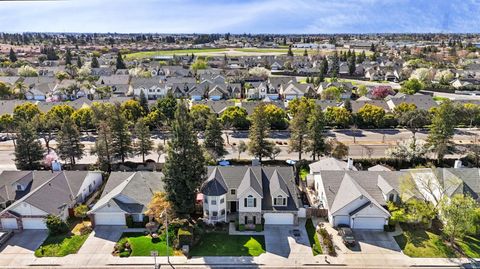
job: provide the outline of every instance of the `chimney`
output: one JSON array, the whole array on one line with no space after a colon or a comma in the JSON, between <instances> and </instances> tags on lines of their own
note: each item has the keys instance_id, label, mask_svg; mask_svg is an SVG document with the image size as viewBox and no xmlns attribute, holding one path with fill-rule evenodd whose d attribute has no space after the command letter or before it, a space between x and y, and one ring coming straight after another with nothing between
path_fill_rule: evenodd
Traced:
<instances>
[{"instance_id":1,"label":"chimney","mask_svg":"<svg viewBox=\"0 0 480 269\"><path fill-rule=\"evenodd\" d=\"M353 159L349 157L347 161L347 170L353 170Z\"/></svg>"},{"instance_id":2,"label":"chimney","mask_svg":"<svg viewBox=\"0 0 480 269\"><path fill-rule=\"evenodd\" d=\"M454 168L462 168L463 164L462 166L462 161L459 159L457 159L456 161L455 159Z\"/></svg>"}]
</instances>

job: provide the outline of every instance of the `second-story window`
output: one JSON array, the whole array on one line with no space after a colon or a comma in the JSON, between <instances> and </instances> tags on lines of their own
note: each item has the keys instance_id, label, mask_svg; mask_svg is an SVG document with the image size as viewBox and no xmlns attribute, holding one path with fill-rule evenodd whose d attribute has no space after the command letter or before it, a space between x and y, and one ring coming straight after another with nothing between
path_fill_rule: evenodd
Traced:
<instances>
[{"instance_id":1,"label":"second-story window","mask_svg":"<svg viewBox=\"0 0 480 269\"><path fill-rule=\"evenodd\" d=\"M224 198L221 198L220 203L221 204L225 203L224 202Z\"/></svg>"},{"instance_id":2,"label":"second-story window","mask_svg":"<svg viewBox=\"0 0 480 269\"><path fill-rule=\"evenodd\" d=\"M235 195L236 193L236 189L231 189L230 192L231 195Z\"/></svg>"},{"instance_id":3,"label":"second-story window","mask_svg":"<svg viewBox=\"0 0 480 269\"><path fill-rule=\"evenodd\" d=\"M249 195L246 199L245 197L244 206L247 207L256 207L256 199L251 195Z\"/></svg>"},{"instance_id":4,"label":"second-story window","mask_svg":"<svg viewBox=\"0 0 480 269\"><path fill-rule=\"evenodd\" d=\"M214 199L211 200L211 205L216 205L216 200Z\"/></svg>"}]
</instances>

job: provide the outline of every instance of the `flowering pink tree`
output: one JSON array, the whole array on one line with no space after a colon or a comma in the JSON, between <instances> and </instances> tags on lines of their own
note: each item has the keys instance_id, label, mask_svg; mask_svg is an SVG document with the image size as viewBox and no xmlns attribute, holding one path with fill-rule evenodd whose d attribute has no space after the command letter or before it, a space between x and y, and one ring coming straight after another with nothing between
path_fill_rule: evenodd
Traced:
<instances>
[{"instance_id":1,"label":"flowering pink tree","mask_svg":"<svg viewBox=\"0 0 480 269\"><path fill-rule=\"evenodd\" d=\"M390 86L377 86L372 90L371 94L374 99L382 99L388 96L388 95L392 95L394 92Z\"/></svg>"}]
</instances>

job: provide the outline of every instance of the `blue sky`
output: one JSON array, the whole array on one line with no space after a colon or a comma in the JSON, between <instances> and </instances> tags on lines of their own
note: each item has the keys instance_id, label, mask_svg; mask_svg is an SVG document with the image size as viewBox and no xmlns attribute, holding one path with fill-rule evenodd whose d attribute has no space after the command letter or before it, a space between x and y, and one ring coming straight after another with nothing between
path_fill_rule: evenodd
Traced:
<instances>
[{"instance_id":1,"label":"blue sky","mask_svg":"<svg viewBox=\"0 0 480 269\"><path fill-rule=\"evenodd\" d=\"M0 1L0 31L13 32L33 31L48 32L124 32L183 33L337 33L416 32L480 32L480 0L265 0L261 1L249 0L116 0L66 0L64 1Z\"/></svg>"}]
</instances>

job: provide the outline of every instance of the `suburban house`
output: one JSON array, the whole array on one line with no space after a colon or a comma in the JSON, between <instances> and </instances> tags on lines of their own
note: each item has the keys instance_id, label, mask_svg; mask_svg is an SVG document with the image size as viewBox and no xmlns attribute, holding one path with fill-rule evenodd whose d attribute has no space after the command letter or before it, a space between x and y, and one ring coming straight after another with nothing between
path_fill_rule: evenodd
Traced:
<instances>
[{"instance_id":1,"label":"suburban house","mask_svg":"<svg viewBox=\"0 0 480 269\"><path fill-rule=\"evenodd\" d=\"M323 208L328 210L328 221L332 226L347 225L354 229L383 230L384 225L388 224L390 214L386 207L387 201L399 201L400 180L405 176L409 176L407 172L389 171L350 171L340 170L334 171L322 170L314 175L316 193L319 202L318 207Z\"/></svg>"},{"instance_id":2,"label":"suburban house","mask_svg":"<svg viewBox=\"0 0 480 269\"><path fill-rule=\"evenodd\" d=\"M126 226L126 216L132 216L134 222L143 222L144 218L144 213L147 209L149 203L155 192L159 192L163 191L163 173L157 172L149 172L144 171L140 172L112 172L103 191L101 197L88 213L93 225L103 225Z\"/></svg>"},{"instance_id":3,"label":"suburban house","mask_svg":"<svg viewBox=\"0 0 480 269\"><path fill-rule=\"evenodd\" d=\"M289 167L231 166L225 167L215 166L213 167L208 167L208 178L201 187L201 192L203 195L203 216L206 222L210 223L223 222L227 222L231 219L238 219L240 224L261 224L263 218L264 224L273 224L298 225L298 215L301 204L294 181L294 176L293 169Z\"/></svg>"},{"instance_id":4,"label":"suburban house","mask_svg":"<svg viewBox=\"0 0 480 269\"><path fill-rule=\"evenodd\" d=\"M2 206L7 207L0 212L0 217L1 229L15 230L32 229L47 229L43 219L48 215L55 215L65 220L72 215L74 206L81 203L85 203L88 196L94 192L102 183L102 173L95 171L62 171L58 172L46 171L3 171L0 175L0 195L2 202Z\"/></svg>"}]
</instances>

